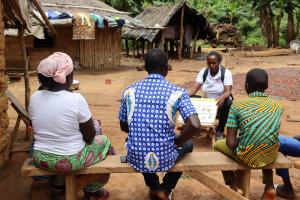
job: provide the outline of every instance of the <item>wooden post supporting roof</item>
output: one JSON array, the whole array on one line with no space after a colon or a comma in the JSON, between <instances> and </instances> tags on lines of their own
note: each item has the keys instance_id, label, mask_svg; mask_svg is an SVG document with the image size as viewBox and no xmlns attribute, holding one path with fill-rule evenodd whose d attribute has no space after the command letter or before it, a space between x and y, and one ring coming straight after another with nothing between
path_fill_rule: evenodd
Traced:
<instances>
[{"instance_id":1,"label":"wooden post supporting roof","mask_svg":"<svg viewBox=\"0 0 300 200\"><path fill-rule=\"evenodd\" d=\"M129 56L129 50L128 39L125 39L126 55L128 58Z\"/></svg>"},{"instance_id":2,"label":"wooden post supporting roof","mask_svg":"<svg viewBox=\"0 0 300 200\"><path fill-rule=\"evenodd\" d=\"M37 0L33 0L33 2L35 6L45 22L49 28L51 32L53 37L55 37L57 33L56 32L54 28L48 19L46 15L42 9L40 4Z\"/></svg>"},{"instance_id":3,"label":"wooden post supporting roof","mask_svg":"<svg viewBox=\"0 0 300 200\"><path fill-rule=\"evenodd\" d=\"M19 31L18 38L19 36L20 45L24 62L25 63L24 70L24 75L25 93L25 106L26 110L28 110L30 95L29 74L28 76L28 59L26 49L24 37L24 28L23 26L19 29L18 33Z\"/></svg>"},{"instance_id":4,"label":"wooden post supporting roof","mask_svg":"<svg viewBox=\"0 0 300 200\"><path fill-rule=\"evenodd\" d=\"M192 58L195 50L196 49L197 41L200 30L198 27L197 30L193 43L194 41L193 45L192 50L190 54L190 58Z\"/></svg>"},{"instance_id":5,"label":"wooden post supporting roof","mask_svg":"<svg viewBox=\"0 0 300 200\"><path fill-rule=\"evenodd\" d=\"M183 45L184 29L184 16L185 4L184 4L181 9L181 13L180 28L180 39L179 44L178 55L178 59L181 60L182 60L182 53Z\"/></svg>"}]
</instances>

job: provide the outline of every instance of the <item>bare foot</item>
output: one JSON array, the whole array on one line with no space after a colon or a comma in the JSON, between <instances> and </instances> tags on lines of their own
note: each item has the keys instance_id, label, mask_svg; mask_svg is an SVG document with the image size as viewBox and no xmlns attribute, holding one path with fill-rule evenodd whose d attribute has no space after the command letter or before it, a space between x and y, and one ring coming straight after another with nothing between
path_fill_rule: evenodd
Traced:
<instances>
[{"instance_id":1,"label":"bare foot","mask_svg":"<svg viewBox=\"0 0 300 200\"><path fill-rule=\"evenodd\" d=\"M271 188L266 188L261 198L261 200L275 200L276 192L274 187L269 187Z\"/></svg>"},{"instance_id":2,"label":"bare foot","mask_svg":"<svg viewBox=\"0 0 300 200\"><path fill-rule=\"evenodd\" d=\"M293 188L292 190L286 187L284 186L286 185L280 184L282 185L278 185L276 189L276 195L283 198L287 199L292 200L296 198L295 195Z\"/></svg>"}]
</instances>

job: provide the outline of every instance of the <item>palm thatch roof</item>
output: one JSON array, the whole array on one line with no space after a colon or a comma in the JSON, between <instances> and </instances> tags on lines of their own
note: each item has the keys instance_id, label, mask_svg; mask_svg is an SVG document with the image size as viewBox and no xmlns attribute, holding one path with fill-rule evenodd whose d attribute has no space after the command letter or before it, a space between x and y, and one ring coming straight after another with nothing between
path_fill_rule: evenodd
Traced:
<instances>
[{"instance_id":1,"label":"palm thatch roof","mask_svg":"<svg viewBox=\"0 0 300 200\"><path fill-rule=\"evenodd\" d=\"M99 0L40 0L42 7L45 11L54 10L62 12L65 12L73 14L80 12L81 13L94 13L103 16L116 16L129 21L133 21L134 19L129 16L127 12L118 11L110 6Z\"/></svg>"},{"instance_id":2,"label":"palm thatch roof","mask_svg":"<svg viewBox=\"0 0 300 200\"><path fill-rule=\"evenodd\" d=\"M185 10L185 23L188 23L201 30L198 39L206 39L212 31L209 23L203 15L199 13L196 9L192 8L185 0L176 4L167 6L158 7L152 6L147 8L139 15L135 19L142 22L142 27L126 27L122 36L123 38L134 39L138 40L141 39L147 40L153 42L160 32L162 30L171 24L176 24L180 23L180 16L181 12L180 11L183 6Z\"/></svg>"}]
</instances>

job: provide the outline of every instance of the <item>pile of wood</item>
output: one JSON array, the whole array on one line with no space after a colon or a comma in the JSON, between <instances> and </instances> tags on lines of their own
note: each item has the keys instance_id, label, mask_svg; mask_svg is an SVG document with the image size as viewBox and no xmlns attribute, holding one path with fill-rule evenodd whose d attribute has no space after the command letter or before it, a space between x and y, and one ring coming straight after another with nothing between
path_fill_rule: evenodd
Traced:
<instances>
[{"instance_id":1,"label":"pile of wood","mask_svg":"<svg viewBox=\"0 0 300 200\"><path fill-rule=\"evenodd\" d=\"M217 44L222 44L226 46L237 47L238 47L242 46L241 37L241 35L238 29L234 26L230 24L213 24L212 27L215 30L216 34L216 39Z\"/></svg>"}]
</instances>

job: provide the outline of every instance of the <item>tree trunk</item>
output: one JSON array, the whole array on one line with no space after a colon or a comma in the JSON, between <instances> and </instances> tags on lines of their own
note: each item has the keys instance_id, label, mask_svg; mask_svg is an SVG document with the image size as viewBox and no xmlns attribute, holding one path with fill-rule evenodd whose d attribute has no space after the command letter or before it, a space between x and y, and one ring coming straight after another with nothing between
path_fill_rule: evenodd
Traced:
<instances>
[{"instance_id":1,"label":"tree trunk","mask_svg":"<svg viewBox=\"0 0 300 200\"><path fill-rule=\"evenodd\" d=\"M260 9L260 20L263 32L267 40L267 47L269 48L274 46L273 30L274 26L273 18L271 17L272 15L272 11L270 5L269 5Z\"/></svg>"},{"instance_id":2,"label":"tree trunk","mask_svg":"<svg viewBox=\"0 0 300 200\"><path fill-rule=\"evenodd\" d=\"M295 39L295 34L294 19L293 10L291 7L288 11L288 20L287 35L286 46L288 47L291 41Z\"/></svg>"},{"instance_id":3,"label":"tree trunk","mask_svg":"<svg viewBox=\"0 0 300 200\"><path fill-rule=\"evenodd\" d=\"M276 16L276 36L275 40L278 47L279 46L280 34L280 29L281 21L284 15L284 14L282 10L278 16Z\"/></svg>"}]
</instances>

